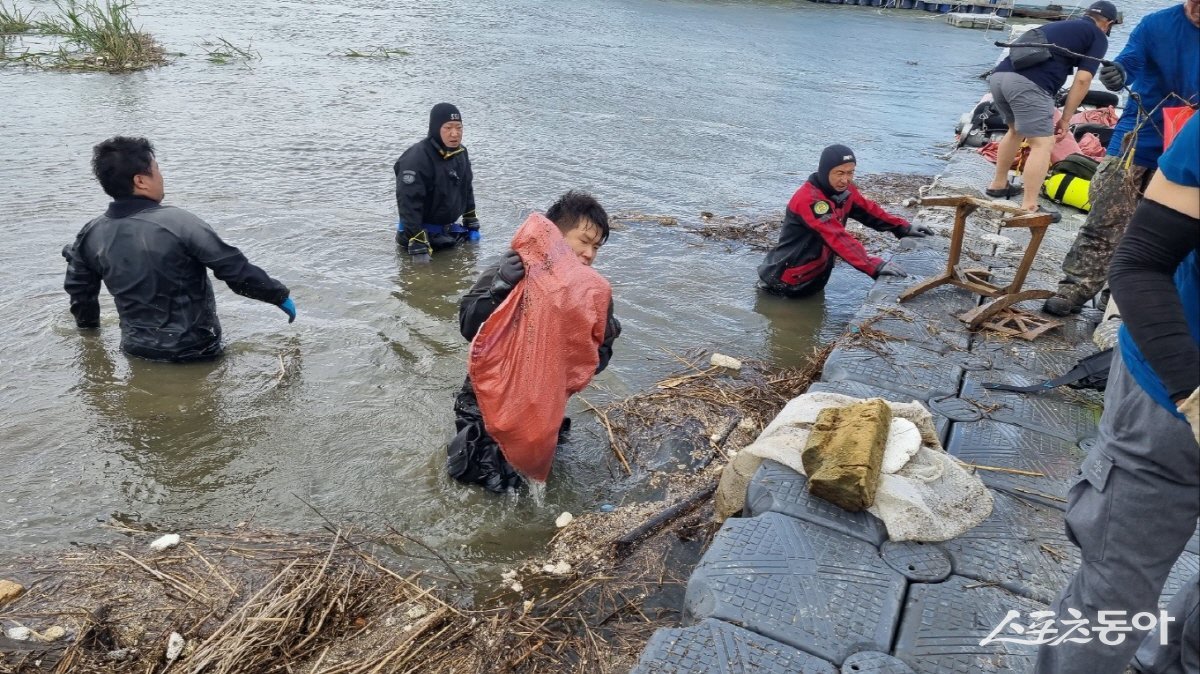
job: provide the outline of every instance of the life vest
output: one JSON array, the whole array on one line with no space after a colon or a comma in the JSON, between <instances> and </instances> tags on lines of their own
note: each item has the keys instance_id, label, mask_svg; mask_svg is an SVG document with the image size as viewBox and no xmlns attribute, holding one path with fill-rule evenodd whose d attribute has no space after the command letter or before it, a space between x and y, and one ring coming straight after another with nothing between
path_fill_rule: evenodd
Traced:
<instances>
[{"instance_id":1,"label":"life vest","mask_svg":"<svg viewBox=\"0 0 1200 674\"><path fill-rule=\"evenodd\" d=\"M1053 173L1044 181L1041 190L1043 196L1058 204L1070 206L1084 212L1089 212L1091 206L1089 197L1090 181L1084 178L1067 173Z\"/></svg>"}]
</instances>

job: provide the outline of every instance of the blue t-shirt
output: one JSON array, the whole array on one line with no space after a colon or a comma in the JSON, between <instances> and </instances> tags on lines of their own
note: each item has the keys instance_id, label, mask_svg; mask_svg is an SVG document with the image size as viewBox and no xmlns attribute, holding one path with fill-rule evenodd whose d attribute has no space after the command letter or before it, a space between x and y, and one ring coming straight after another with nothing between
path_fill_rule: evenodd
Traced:
<instances>
[{"instance_id":1,"label":"blue t-shirt","mask_svg":"<svg viewBox=\"0 0 1200 674\"><path fill-rule=\"evenodd\" d=\"M1050 60L1018 72L1053 96L1059 91L1074 68L1094 74L1100 65L1096 59L1105 56L1108 43L1107 37L1090 17L1082 17L1078 19L1056 22L1041 26L1048 42L1076 53L1096 57L1078 59L1052 50ZM1014 72L1010 58L1006 57L995 69L996 72Z\"/></svg>"},{"instance_id":2,"label":"blue t-shirt","mask_svg":"<svg viewBox=\"0 0 1200 674\"><path fill-rule=\"evenodd\" d=\"M1196 113L1188 121L1159 161L1158 169L1169 181L1188 187L1200 187L1200 113ZM1129 372L1148 395L1167 410L1181 417L1164 384L1151 367L1123 325L1119 332L1119 343L1123 359ZM1175 270L1174 281L1181 300L1188 327L1196 344L1200 347L1200 262L1197 258L1197 253L1193 250Z\"/></svg>"},{"instance_id":3,"label":"blue t-shirt","mask_svg":"<svg viewBox=\"0 0 1200 674\"><path fill-rule=\"evenodd\" d=\"M1189 21L1181 3L1171 7L1148 14L1134 29L1124 49L1114 60L1125 68L1129 87L1140 96L1145 111L1153 111L1152 118L1138 130L1133 163L1146 168L1154 168L1163 152L1163 121L1160 103L1173 92L1193 104L1200 102L1200 28ZM1138 119L1138 107L1133 101L1128 101L1107 149L1108 155L1119 156L1124 135L1136 126ZM1185 104L1177 98L1170 96L1166 108Z\"/></svg>"}]
</instances>

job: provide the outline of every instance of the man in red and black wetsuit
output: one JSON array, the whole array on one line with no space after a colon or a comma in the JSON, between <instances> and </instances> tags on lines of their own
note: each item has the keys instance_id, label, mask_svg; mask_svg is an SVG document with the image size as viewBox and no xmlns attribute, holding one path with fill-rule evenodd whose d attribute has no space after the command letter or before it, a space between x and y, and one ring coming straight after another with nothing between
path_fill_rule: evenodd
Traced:
<instances>
[{"instance_id":1,"label":"man in red and black wetsuit","mask_svg":"<svg viewBox=\"0 0 1200 674\"><path fill-rule=\"evenodd\" d=\"M856 161L853 151L844 145L831 145L822 151L818 170L795 192L788 205L778 245L770 252L758 270L761 289L790 297L805 297L825 287L838 256L873 279L883 275L906 276L898 265L873 256L845 228L847 218L852 218L875 230L892 232L898 239L908 236L922 237L932 233L926 226L911 224L903 218L887 213L881 206L865 198L853 184Z\"/></svg>"}]
</instances>

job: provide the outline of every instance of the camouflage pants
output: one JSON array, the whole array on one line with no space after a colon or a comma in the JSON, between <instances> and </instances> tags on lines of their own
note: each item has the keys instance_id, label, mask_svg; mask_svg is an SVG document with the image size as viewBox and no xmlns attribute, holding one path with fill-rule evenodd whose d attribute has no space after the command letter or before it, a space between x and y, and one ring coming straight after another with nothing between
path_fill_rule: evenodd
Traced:
<instances>
[{"instance_id":1,"label":"camouflage pants","mask_svg":"<svg viewBox=\"0 0 1200 674\"><path fill-rule=\"evenodd\" d=\"M1154 171L1134 164L1125 170L1119 157L1107 156L1099 166L1090 183L1089 194L1091 209L1061 267L1065 275L1059 283L1056 294L1079 306L1093 297L1104 287L1111 259L1143 191Z\"/></svg>"}]
</instances>

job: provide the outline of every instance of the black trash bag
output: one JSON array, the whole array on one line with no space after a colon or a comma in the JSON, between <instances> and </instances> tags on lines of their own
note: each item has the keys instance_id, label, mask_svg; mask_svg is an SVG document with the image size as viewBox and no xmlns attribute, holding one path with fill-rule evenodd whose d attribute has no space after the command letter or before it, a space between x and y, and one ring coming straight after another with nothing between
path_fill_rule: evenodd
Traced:
<instances>
[{"instance_id":1,"label":"black trash bag","mask_svg":"<svg viewBox=\"0 0 1200 674\"><path fill-rule=\"evenodd\" d=\"M1099 163L1094 159L1085 155L1077 153L1074 153L1051 165L1050 173L1064 173L1090 181L1098 169Z\"/></svg>"},{"instance_id":2,"label":"black trash bag","mask_svg":"<svg viewBox=\"0 0 1200 674\"><path fill-rule=\"evenodd\" d=\"M486 430L471 381L467 378L454 403L456 434L447 447L447 471L451 477L463 483L479 485L492 492L500 494L518 490L524 483L524 479L505 459L499 446ZM558 444L562 446L569 438L571 421L569 417L563 419L558 436Z\"/></svg>"}]
</instances>

